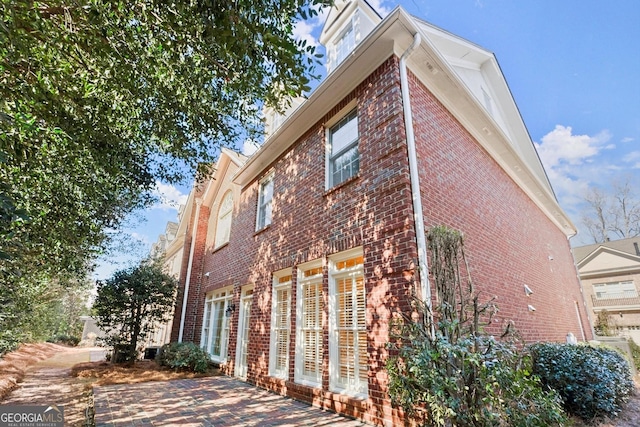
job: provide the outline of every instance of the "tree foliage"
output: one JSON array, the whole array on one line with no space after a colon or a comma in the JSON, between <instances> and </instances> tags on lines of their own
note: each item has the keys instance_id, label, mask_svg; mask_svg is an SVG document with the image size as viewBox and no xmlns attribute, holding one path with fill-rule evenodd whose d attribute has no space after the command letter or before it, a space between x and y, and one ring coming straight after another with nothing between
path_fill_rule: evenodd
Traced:
<instances>
[{"instance_id":1,"label":"tree foliage","mask_svg":"<svg viewBox=\"0 0 640 427\"><path fill-rule=\"evenodd\" d=\"M326 0L236 0L232 1L87 0L0 0L0 282L13 290L11 304L29 304L30 300L18 301L20 290L46 282L73 283L92 269L92 262L108 241L107 230L116 230L129 213L148 204L157 181L174 182L211 161L223 144L231 145L240 137L251 136L262 129L257 113L263 103L277 105L284 97L306 91L316 59L315 48L293 38L293 24L299 19L314 15ZM16 314L2 310L3 316Z\"/></svg>"},{"instance_id":2,"label":"tree foliage","mask_svg":"<svg viewBox=\"0 0 640 427\"><path fill-rule=\"evenodd\" d=\"M610 192L606 192L598 188L591 188L585 196L586 207L582 214L582 220L592 238L595 243L602 243L607 241L640 236L640 195L629 179L612 183Z\"/></svg>"},{"instance_id":3,"label":"tree foliage","mask_svg":"<svg viewBox=\"0 0 640 427\"><path fill-rule=\"evenodd\" d=\"M97 295L93 308L97 319L97 323L106 333L106 342L114 347L114 353L112 357L114 362L135 360L139 351L139 345L158 324L167 320L174 303L177 283L174 278L163 272L161 260L143 262L137 266L115 272L111 278L103 282L98 282Z\"/></svg>"},{"instance_id":4,"label":"tree foliage","mask_svg":"<svg viewBox=\"0 0 640 427\"><path fill-rule=\"evenodd\" d=\"M32 277L29 281L23 280L10 281L3 283L0 287L0 354L13 349L22 342L31 341L42 341L51 339L59 335L66 335L80 338L82 331L80 316L88 314L89 310L87 305L92 284L87 281L61 277L59 280L49 280L46 276Z\"/></svg>"}]
</instances>

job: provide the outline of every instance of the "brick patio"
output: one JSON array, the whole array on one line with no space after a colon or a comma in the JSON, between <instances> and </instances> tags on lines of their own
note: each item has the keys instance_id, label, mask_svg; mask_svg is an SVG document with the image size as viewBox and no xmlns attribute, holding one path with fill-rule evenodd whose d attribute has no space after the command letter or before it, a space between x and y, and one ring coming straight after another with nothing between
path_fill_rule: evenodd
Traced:
<instances>
[{"instance_id":1,"label":"brick patio","mask_svg":"<svg viewBox=\"0 0 640 427\"><path fill-rule=\"evenodd\" d=\"M204 378L136 384L94 387L95 417L95 427L120 426L217 426L332 426L336 425L348 427L365 426L362 422L343 417L267 391L250 385L230 377L220 376Z\"/></svg>"}]
</instances>

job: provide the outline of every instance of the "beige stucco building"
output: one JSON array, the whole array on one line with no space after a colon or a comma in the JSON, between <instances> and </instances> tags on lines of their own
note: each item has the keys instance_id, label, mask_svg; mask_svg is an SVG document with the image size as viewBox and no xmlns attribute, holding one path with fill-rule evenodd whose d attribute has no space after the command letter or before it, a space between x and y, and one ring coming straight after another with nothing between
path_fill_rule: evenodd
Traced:
<instances>
[{"instance_id":1,"label":"beige stucco building","mask_svg":"<svg viewBox=\"0 0 640 427\"><path fill-rule=\"evenodd\" d=\"M609 327L612 333L628 338L633 338L636 343L640 344L640 296L637 289L640 284L640 237L626 239L590 245L574 248L574 255L584 291L586 303L590 313L594 327L598 330L598 315L604 311L608 312Z\"/></svg>"}]
</instances>

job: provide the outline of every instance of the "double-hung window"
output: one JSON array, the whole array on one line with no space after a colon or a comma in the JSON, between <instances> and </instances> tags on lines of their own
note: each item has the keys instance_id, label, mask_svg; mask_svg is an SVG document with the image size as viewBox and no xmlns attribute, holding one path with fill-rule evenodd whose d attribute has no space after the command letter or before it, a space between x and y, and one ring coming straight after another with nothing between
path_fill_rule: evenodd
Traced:
<instances>
[{"instance_id":1,"label":"double-hung window","mask_svg":"<svg viewBox=\"0 0 640 427\"><path fill-rule=\"evenodd\" d=\"M218 362L222 362L226 361L229 335L229 318L225 315L228 307L231 303L234 292L230 289L210 293L206 297L205 302L201 341L201 347L208 352L212 360Z\"/></svg>"},{"instance_id":2,"label":"double-hung window","mask_svg":"<svg viewBox=\"0 0 640 427\"><path fill-rule=\"evenodd\" d=\"M323 303L322 285L323 281L323 274L322 261L317 261L298 266L297 290L296 347L295 376L296 382L316 387L322 386L322 361L323 355L322 351L323 327L322 323Z\"/></svg>"},{"instance_id":3,"label":"double-hung window","mask_svg":"<svg viewBox=\"0 0 640 427\"><path fill-rule=\"evenodd\" d=\"M329 366L330 390L357 396L366 396L368 389L368 361L366 319L366 306L365 283L363 269L364 261L361 249L346 252L330 259L329 278Z\"/></svg>"},{"instance_id":4,"label":"double-hung window","mask_svg":"<svg viewBox=\"0 0 640 427\"><path fill-rule=\"evenodd\" d=\"M214 248L217 248L229 242L231 225L233 206L233 198L232 191L228 191L223 198L219 208L216 228L215 243Z\"/></svg>"},{"instance_id":5,"label":"double-hung window","mask_svg":"<svg viewBox=\"0 0 640 427\"><path fill-rule=\"evenodd\" d=\"M273 183L273 173L260 181L259 188L257 219L256 230L260 230L271 224L272 216Z\"/></svg>"},{"instance_id":6,"label":"double-hung window","mask_svg":"<svg viewBox=\"0 0 640 427\"><path fill-rule=\"evenodd\" d=\"M274 274L273 282L272 303L271 330L271 342L269 372L271 376L288 379L289 354L290 319L291 303L291 290L292 282L290 269Z\"/></svg>"},{"instance_id":7,"label":"double-hung window","mask_svg":"<svg viewBox=\"0 0 640 427\"><path fill-rule=\"evenodd\" d=\"M358 174L360 159L358 148L358 125L357 110L353 110L328 130L329 151L328 160L328 188L331 188Z\"/></svg>"},{"instance_id":8,"label":"double-hung window","mask_svg":"<svg viewBox=\"0 0 640 427\"><path fill-rule=\"evenodd\" d=\"M334 69L354 50L356 43L355 33L353 24L351 21L345 28L335 42L332 51L332 69Z\"/></svg>"},{"instance_id":9,"label":"double-hung window","mask_svg":"<svg viewBox=\"0 0 640 427\"><path fill-rule=\"evenodd\" d=\"M593 287L596 299L600 300L613 299L636 298L638 297L638 291L637 291L633 281L622 281L618 282L613 282L594 284Z\"/></svg>"}]
</instances>

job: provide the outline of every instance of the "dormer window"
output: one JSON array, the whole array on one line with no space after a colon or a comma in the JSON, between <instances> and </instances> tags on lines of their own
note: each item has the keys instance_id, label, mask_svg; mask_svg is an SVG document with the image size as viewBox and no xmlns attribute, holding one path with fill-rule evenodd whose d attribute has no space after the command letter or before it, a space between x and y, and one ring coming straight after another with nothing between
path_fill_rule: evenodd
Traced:
<instances>
[{"instance_id":1,"label":"dormer window","mask_svg":"<svg viewBox=\"0 0 640 427\"><path fill-rule=\"evenodd\" d=\"M333 68L336 68L354 49L356 44L354 27L351 21L347 26L342 32L340 36L337 39L333 46L333 56L332 60Z\"/></svg>"}]
</instances>

